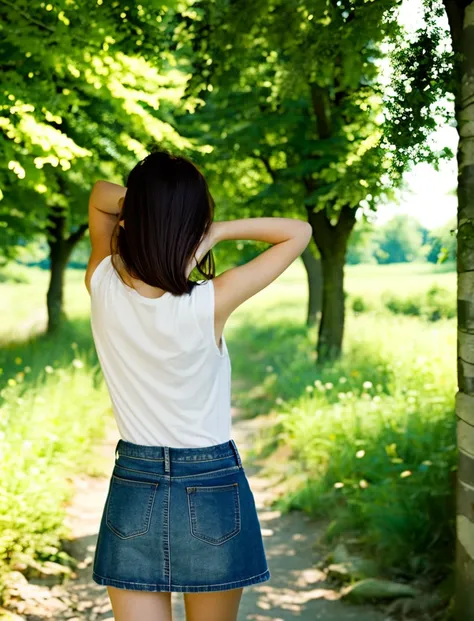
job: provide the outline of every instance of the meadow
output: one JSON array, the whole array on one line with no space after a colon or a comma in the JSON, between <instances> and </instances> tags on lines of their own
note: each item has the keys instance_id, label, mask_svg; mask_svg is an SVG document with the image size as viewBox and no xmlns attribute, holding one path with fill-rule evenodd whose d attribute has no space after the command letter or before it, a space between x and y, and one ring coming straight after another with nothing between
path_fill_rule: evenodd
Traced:
<instances>
[{"instance_id":1,"label":"meadow","mask_svg":"<svg viewBox=\"0 0 474 621\"><path fill-rule=\"evenodd\" d=\"M343 360L332 365L316 366L316 327L306 330L304 272L296 262L277 282L248 302L239 315L240 323L232 332L233 376L246 379L249 389L239 392L239 402L251 415L269 413L274 419L255 440L255 457L266 457L267 468L280 474L285 483L277 507L286 511L295 509L329 520L326 541L350 540L360 552L376 561L380 574L407 579L423 576L436 581L450 575L454 558L455 514L454 498L456 454L454 398L456 390L456 329L451 309L455 309L456 277L451 267L420 264L348 267L346 271L347 311ZM423 305L433 289L442 296L442 307L437 319L423 317ZM385 302L389 297L398 301L415 300L422 312L418 314L389 311ZM367 304L364 312L353 312L351 301L360 298Z\"/></svg>"},{"instance_id":2,"label":"meadow","mask_svg":"<svg viewBox=\"0 0 474 621\"><path fill-rule=\"evenodd\" d=\"M456 276L452 267L417 264L378 266L351 266L346 269L347 317L343 360L332 365L316 366L316 327L305 328L307 289L303 265L297 260L281 277L238 309L225 328L231 359L234 384L233 400L249 417L267 413L273 423L255 438L254 457L267 458L268 467L277 470L286 485L276 505L283 510L297 509L328 520L327 540L350 539L378 561L381 572L409 577L422 574L442 577L450 570L454 546L454 517L456 349L455 319L440 314L437 320L387 309L386 296L421 299L434 286L443 292L443 304L455 306ZM0 310L3 321L0 330L0 420L2 493L0 497L0 576L14 567L26 572L45 561L66 565L72 561L61 549L61 539L68 536L63 526L64 510L71 493L69 476L78 469L93 474L101 469L90 459L91 441L99 439L112 415L90 332L88 295L81 270L67 270L65 293L67 320L55 337L27 335L44 321L47 271L12 265L0 275ZM366 303L363 312L355 312L353 301L360 298Z\"/></svg>"}]
</instances>

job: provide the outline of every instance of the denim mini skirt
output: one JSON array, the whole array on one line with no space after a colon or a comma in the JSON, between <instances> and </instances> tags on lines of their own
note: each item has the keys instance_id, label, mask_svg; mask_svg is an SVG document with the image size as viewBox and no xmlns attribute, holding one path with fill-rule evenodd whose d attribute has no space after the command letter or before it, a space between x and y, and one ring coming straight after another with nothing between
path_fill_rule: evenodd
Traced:
<instances>
[{"instance_id":1,"label":"denim mini skirt","mask_svg":"<svg viewBox=\"0 0 474 621\"><path fill-rule=\"evenodd\" d=\"M115 460L99 530L93 565L93 579L97 584L132 590L176 592L203 592L229 590L270 580L270 575L256 505L234 440L208 447L184 448L139 445L120 439L116 445Z\"/></svg>"}]
</instances>

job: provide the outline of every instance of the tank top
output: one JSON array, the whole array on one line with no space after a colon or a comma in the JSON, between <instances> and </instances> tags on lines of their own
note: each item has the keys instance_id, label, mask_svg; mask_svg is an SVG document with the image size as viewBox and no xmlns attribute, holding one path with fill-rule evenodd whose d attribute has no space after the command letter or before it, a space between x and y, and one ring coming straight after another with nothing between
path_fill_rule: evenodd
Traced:
<instances>
[{"instance_id":1,"label":"tank top","mask_svg":"<svg viewBox=\"0 0 474 621\"><path fill-rule=\"evenodd\" d=\"M214 329L214 284L212 280L199 280L190 293L176 296L169 292L156 299L146 298L124 283L116 272L109 254L96 266L90 281L91 303L91 329L100 365L111 400L113 414L122 439L137 444L188 448L210 446L231 440L231 364L226 341L222 335L220 347L216 344Z\"/></svg>"}]
</instances>

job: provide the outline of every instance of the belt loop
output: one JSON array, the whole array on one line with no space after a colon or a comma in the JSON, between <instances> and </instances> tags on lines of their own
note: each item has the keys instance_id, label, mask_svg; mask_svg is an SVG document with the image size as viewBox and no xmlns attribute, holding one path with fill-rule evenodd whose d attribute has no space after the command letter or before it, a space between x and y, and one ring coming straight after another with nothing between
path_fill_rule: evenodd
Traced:
<instances>
[{"instance_id":1,"label":"belt loop","mask_svg":"<svg viewBox=\"0 0 474 621\"><path fill-rule=\"evenodd\" d=\"M230 438L230 442L234 451L237 461L239 468L243 468L239 452L236 445L234 440Z\"/></svg>"},{"instance_id":2,"label":"belt loop","mask_svg":"<svg viewBox=\"0 0 474 621\"><path fill-rule=\"evenodd\" d=\"M164 450L165 466L165 472L170 472L170 464L169 451L169 447L167 446L163 446Z\"/></svg>"}]
</instances>

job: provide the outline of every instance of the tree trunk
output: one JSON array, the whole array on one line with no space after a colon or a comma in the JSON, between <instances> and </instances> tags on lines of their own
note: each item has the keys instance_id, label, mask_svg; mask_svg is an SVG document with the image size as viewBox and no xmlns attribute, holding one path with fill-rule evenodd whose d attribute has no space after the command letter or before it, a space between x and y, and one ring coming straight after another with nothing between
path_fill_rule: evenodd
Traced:
<instances>
[{"instance_id":1,"label":"tree trunk","mask_svg":"<svg viewBox=\"0 0 474 621\"><path fill-rule=\"evenodd\" d=\"M57 331L64 317L63 308L64 273L70 254L66 249L66 245L64 240L59 240L50 245L50 258L51 262L50 275L50 281L47 296L48 319L47 332L52 335Z\"/></svg>"},{"instance_id":2,"label":"tree trunk","mask_svg":"<svg viewBox=\"0 0 474 621\"><path fill-rule=\"evenodd\" d=\"M328 361L336 359L341 355L343 339L345 318L344 291L344 278L345 248L343 252L337 255L322 257L323 283L323 300L322 315L320 324L317 350L318 354L318 361Z\"/></svg>"},{"instance_id":3,"label":"tree trunk","mask_svg":"<svg viewBox=\"0 0 474 621\"><path fill-rule=\"evenodd\" d=\"M48 316L47 333L52 334L56 333L61 324L64 317L63 307L64 273L72 251L77 242L81 239L87 229L87 224L81 224L74 233L70 234L68 238L64 238L66 218L61 207L53 207L49 219L50 221L47 228L48 238L48 243L50 250L50 280L47 295L47 304Z\"/></svg>"},{"instance_id":4,"label":"tree trunk","mask_svg":"<svg viewBox=\"0 0 474 621\"><path fill-rule=\"evenodd\" d=\"M356 221L356 209L345 205L340 212L339 218L336 224L331 223L324 209L314 213L309 210L308 217L313 229L313 237L321 256L323 279L322 314L320 323L317 350L317 357L318 363L332 361L340 357L342 350L345 316L344 291L344 268L348 241Z\"/></svg>"},{"instance_id":5,"label":"tree trunk","mask_svg":"<svg viewBox=\"0 0 474 621\"><path fill-rule=\"evenodd\" d=\"M458 156L458 225L457 248L458 291L458 391L456 397L458 452L456 511L457 534L456 559L455 621L471 621L474 617L474 2L444 0L450 26L454 50L460 54L461 61L456 70L460 86L456 95L456 115L459 135Z\"/></svg>"},{"instance_id":6,"label":"tree trunk","mask_svg":"<svg viewBox=\"0 0 474 621\"><path fill-rule=\"evenodd\" d=\"M315 325L317 320L318 314L321 310L322 296L322 268L320 259L316 258L311 250L307 246L301 255L301 256L306 272L308 284L308 297L307 316L306 323L308 327Z\"/></svg>"},{"instance_id":7,"label":"tree trunk","mask_svg":"<svg viewBox=\"0 0 474 621\"><path fill-rule=\"evenodd\" d=\"M64 271L69 257L66 241L64 235L66 220L62 207L52 207L47 230L48 234L48 243L50 250L50 280L47 295L47 302L48 318L47 333L52 334L56 332L60 325L63 317L63 291Z\"/></svg>"}]
</instances>

